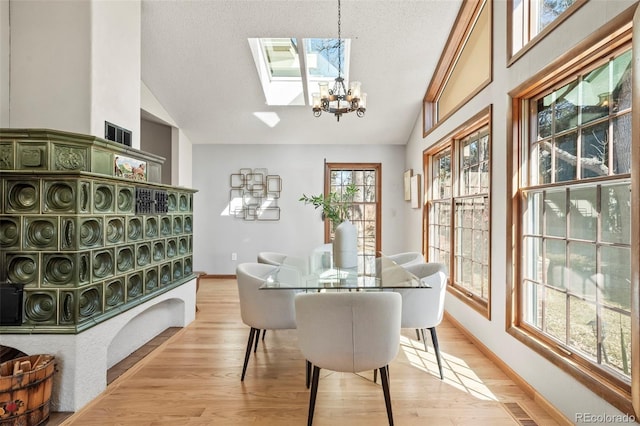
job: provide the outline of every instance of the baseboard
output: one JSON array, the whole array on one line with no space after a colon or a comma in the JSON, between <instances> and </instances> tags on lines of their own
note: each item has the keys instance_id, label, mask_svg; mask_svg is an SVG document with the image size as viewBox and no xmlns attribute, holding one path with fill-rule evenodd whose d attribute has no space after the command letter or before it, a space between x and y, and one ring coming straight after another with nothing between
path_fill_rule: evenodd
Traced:
<instances>
[{"instance_id":1,"label":"baseboard","mask_svg":"<svg viewBox=\"0 0 640 426\"><path fill-rule=\"evenodd\" d=\"M235 274L226 275L222 274L211 274L201 273L198 278L201 279L235 279L237 278Z\"/></svg>"},{"instance_id":2,"label":"baseboard","mask_svg":"<svg viewBox=\"0 0 640 426\"><path fill-rule=\"evenodd\" d=\"M544 409L552 417L561 425L572 426L575 424L571 421L552 404L535 390L529 383L520 376L500 358L481 342L475 335L470 332L459 322L451 315L445 312L445 316L448 321L461 332L488 358L510 378L518 386L531 398Z\"/></svg>"}]
</instances>

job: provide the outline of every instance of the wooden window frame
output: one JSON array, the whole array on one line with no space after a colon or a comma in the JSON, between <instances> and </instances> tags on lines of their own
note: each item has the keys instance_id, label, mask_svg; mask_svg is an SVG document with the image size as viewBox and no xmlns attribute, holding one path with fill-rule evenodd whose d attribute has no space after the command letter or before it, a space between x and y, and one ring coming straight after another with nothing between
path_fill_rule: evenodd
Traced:
<instances>
[{"instance_id":1,"label":"wooden window frame","mask_svg":"<svg viewBox=\"0 0 640 426\"><path fill-rule=\"evenodd\" d=\"M492 133L492 106L490 105L475 115L445 137L438 143L423 152L423 171L425 178L426 195L423 210L423 239L422 243L424 256L429 262L429 214L431 205L433 185L432 172L432 158L447 148L451 148L452 168L452 193L450 197L451 216L449 225L451 230L450 241L449 263L450 267L448 292L487 318L491 320L491 260L489 255L488 266L488 278L487 300L482 299L471 293L463 287L456 284L455 259L455 200L459 198L458 180L460 171L458 166L459 160L459 141L485 127L488 127L490 156L489 161L489 187L488 191L489 217L491 217L492 207L492 196L491 198L493 148ZM487 251L491 253L491 220L488 226L489 237Z\"/></svg>"},{"instance_id":2,"label":"wooden window frame","mask_svg":"<svg viewBox=\"0 0 640 426\"><path fill-rule=\"evenodd\" d=\"M513 52L514 38L514 32L513 28L514 22L512 10L513 11L514 0L507 0L507 68L523 56L537 44L575 13L585 4L590 0L577 0L541 31L531 37L531 19L526 16L525 23L522 30L524 34L521 35L523 41L522 46L517 52ZM530 4L532 0L521 0L526 6L527 11L531 9Z\"/></svg>"},{"instance_id":3,"label":"wooden window frame","mask_svg":"<svg viewBox=\"0 0 640 426\"><path fill-rule=\"evenodd\" d=\"M381 253L381 246L382 214L381 210L382 202L382 163L329 163L325 161L324 180L324 194L329 194L331 190L331 184L330 177L332 171L341 170L375 170L376 174L376 233L375 237L376 241L376 258ZM330 221L325 221L324 232L325 243L331 242L331 225Z\"/></svg>"},{"instance_id":4,"label":"wooden window frame","mask_svg":"<svg viewBox=\"0 0 640 426\"><path fill-rule=\"evenodd\" d=\"M534 94L558 84L570 76L575 75L630 43L633 57L640 57L640 43L631 40L640 40L640 16L636 3L530 79L510 92L511 102L510 132L507 136L508 155L507 170L508 193L511 201L508 205L507 240L511 247L507 252L507 263L512 269L508 271L506 330L510 334L621 411L637 418L640 413L640 371L632 368L630 385L620 386L619 382L595 368L576 361L575 355L566 351L533 333L521 324L520 282L522 274L520 263L522 253L518 242L522 233L519 187L522 181L521 156L528 122L523 100L531 98ZM636 168L631 171L632 204L631 213L631 304L632 366L640 365L640 198L640 169ZM640 123L637 112L640 108L640 68L634 60L633 78L632 109L632 134L640 133ZM632 163L637 164L640 157L640 144L632 143Z\"/></svg>"},{"instance_id":5,"label":"wooden window frame","mask_svg":"<svg viewBox=\"0 0 640 426\"><path fill-rule=\"evenodd\" d=\"M491 83L493 72L493 61L490 61L490 78L466 96L466 97L444 117L438 117L438 102L441 95L471 32L481 12L484 5L489 8L490 44L491 57L493 50L493 0L468 0L463 2L461 6L440 58L427 89L423 99L422 119L423 123L423 138L437 128L439 123L443 122Z\"/></svg>"}]
</instances>

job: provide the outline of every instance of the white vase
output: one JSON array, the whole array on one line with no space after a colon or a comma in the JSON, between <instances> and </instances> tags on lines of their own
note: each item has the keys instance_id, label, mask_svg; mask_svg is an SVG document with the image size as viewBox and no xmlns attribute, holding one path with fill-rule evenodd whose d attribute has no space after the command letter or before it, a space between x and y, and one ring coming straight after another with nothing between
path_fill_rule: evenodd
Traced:
<instances>
[{"instance_id":1,"label":"white vase","mask_svg":"<svg viewBox=\"0 0 640 426\"><path fill-rule=\"evenodd\" d=\"M349 220L345 220L336 227L335 231L335 235L333 243L333 249L334 265L338 268L353 268L357 267L357 228Z\"/></svg>"}]
</instances>

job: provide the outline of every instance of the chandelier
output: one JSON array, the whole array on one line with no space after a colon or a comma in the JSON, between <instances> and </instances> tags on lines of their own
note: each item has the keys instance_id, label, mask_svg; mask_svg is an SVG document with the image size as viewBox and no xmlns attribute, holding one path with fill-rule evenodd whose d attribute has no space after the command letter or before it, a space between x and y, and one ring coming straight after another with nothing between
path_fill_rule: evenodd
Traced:
<instances>
[{"instance_id":1,"label":"chandelier","mask_svg":"<svg viewBox=\"0 0 640 426\"><path fill-rule=\"evenodd\" d=\"M340 0L338 0L338 76L334 81L333 86L330 90L328 82L319 82L319 92L312 93L313 113L315 117L319 117L323 111L334 114L338 122L342 114L356 112L358 117L363 117L366 110L366 103L367 93L361 93L361 83L358 81L351 81L347 91L342 73L342 52L341 25L341 13Z\"/></svg>"}]
</instances>

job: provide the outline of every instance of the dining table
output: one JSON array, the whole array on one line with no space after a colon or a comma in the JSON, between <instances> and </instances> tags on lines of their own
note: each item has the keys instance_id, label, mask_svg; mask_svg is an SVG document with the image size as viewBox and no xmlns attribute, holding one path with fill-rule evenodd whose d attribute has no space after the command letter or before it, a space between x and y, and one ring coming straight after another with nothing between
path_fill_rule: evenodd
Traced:
<instances>
[{"instance_id":1,"label":"dining table","mask_svg":"<svg viewBox=\"0 0 640 426\"><path fill-rule=\"evenodd\" d=\"M429 284L389 258L382 253L377 257L369 257L372 259L367 265L364 260L366 256L361 256L357 266L353 268L338 268L333 261L332 252L326 249L326 244L323 250L314 250L309 256L287 256L283 261L264 277L264 282L260 287L260 291L292 290L300 292L381 291L398 291L410 289L431 289ZM355 374L366 380L377 381L377 370L373 370L373 377L359 373ZM311 363L307 360L306 367L306 381L308 389L310 383Z\"/></svg>"},{"instance_id":2,"label":"dining table","mask_svg":"<svg viewBox=\"0 0 640 426\"><path fill-rule=\"evenodd\" d=\"M311 254L304 256L287 256L280 265L273 269L265 278L260 290L297 290L308 291L335 290L358 291L393 290L415 288L429 289L430 286L382 253L366 266L362 260L355 268L341 268L336 266L332 260L331 251L324 251L314 250Z\"/></svg>"}]
</instances>

